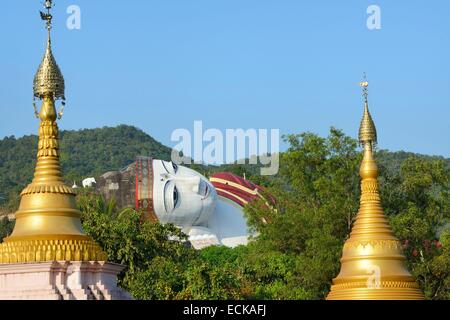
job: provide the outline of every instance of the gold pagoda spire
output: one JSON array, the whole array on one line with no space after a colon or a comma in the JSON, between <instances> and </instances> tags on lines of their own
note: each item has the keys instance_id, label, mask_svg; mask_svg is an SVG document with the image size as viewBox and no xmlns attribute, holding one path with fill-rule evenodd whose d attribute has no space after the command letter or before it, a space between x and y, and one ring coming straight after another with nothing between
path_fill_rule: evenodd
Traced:
<instances>
[{"instance_id":1,"label":"gold pagoda spire","mask_svg":"<svg viewBox=\"0 0 450 320\"><path fill-rule=\"evenodd\" d=\"M332 287L327 299L332 300L420 300L425 298L406 266L406 258L403 253L401 244L392 231L382 209L378 187L378 168L373 157L373 149L377 142L377 132L368 107L368 83L365 79L361 84L365 100L365 109L359 132L359 140L364 150L364 154L360 170L361 182L361 191L360 208L349 238L344 245L340 273L333 281Z\"/></svg>"},{"instance_id":2,"label":"gold pagoda spire","mask_svg":"<svg viewBox=\"0 0 450 320\"><path fill-rule=\"evenodd\" d=\"M369 111L368 100L368 88L369 84L366 78L366 76L364 73L364 80L359 84L363 89L363 94L365 102L364 113L361 123L359 131L359 140L362 146L365 143L369 143L373 146L375 146L377 142L377 133L375 125L373 120Z\"/></svg>"},{"instance_id":3,"label":"gold pagoda spire","mask_svg":"<svg viewBox=\"0 0 450 320\"><path fill-rule=\"evenodd\" d=\"M50 33L52 25L52 16L49 12L53 6L52 0L45 0L46 13L41 12L41 18L46 21L46 26L49 34L45 54L34 80L34 97L43 101L40 113L35 106L35 114L40 118L39 137L36 167L33 182L22 191L20 207L16 214L16 223L12 235L4 240L0 247L0 264L51 261L106 261L106 255L96 243L88 236L83 231L80 219L80 214L76 204L74 191L64 184L60 164L57 118L62 116L62 111L57 114L55 100L65 100L64 91L64 79L52 53Z\"/></svg>"}]
</instances>

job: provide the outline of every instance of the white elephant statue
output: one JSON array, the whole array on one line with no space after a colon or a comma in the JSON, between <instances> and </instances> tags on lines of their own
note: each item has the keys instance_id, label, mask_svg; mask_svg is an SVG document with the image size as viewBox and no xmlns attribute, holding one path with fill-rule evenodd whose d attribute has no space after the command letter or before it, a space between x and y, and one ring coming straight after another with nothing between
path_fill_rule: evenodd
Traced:
<instances>
[{"instance_id":1,"label":"white elephant statue","mask_svg":"<svg viewBox=\"0 0 450 320\"><path fill-rule=\"evenodd\" d=\"M87 178L82 181L83 187L84 188L88 188L92 187L97 183L95 178Z\"/></svg>"}]
</instances>

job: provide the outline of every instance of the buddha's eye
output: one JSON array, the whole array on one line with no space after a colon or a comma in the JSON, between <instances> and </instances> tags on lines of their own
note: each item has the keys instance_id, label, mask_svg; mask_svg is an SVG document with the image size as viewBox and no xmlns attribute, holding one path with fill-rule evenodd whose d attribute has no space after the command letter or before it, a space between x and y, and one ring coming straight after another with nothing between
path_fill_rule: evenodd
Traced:
<instances>
[{"instance_id":1,"label":"buddha's eye","mask_svg":"<svg viewBox=\"0 0 450 320\"><path fill-rule=\"evenodd\" d=\"M173 197L174 207L176 206L179 198L179 196L177 188L175 186L173 193Z\"/></svg>"}]
</instances>

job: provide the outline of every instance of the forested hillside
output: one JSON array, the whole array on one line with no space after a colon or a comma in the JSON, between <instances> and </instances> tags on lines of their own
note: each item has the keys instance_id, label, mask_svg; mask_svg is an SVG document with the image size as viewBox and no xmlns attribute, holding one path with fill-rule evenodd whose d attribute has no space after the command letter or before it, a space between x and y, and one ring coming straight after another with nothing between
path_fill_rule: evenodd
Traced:
<instances>
[{"instance_id":1,"label":"forested hillside","mask_svg":"<svg viewBox=\"0 0 450 320\"><path fill-rule=\"evenodd\" d=\"M108 127L75 131L61 131L60 135L61 143L61 161L65 178L69 184L76 180L79 185L80 179L90 176L98 176L109 170L117 170L131 163L137 155L146 155L161 159L170 160L171 150L140 130L131 126L121 125L114 128ZM13 135L0 140L0 204L12 200L14 206L17 202L18 193L32 180L35 163L37 148L37 136L31 135L16 139Z\"/></svg>"},{"instance_id":2,"label":"forested hillside","mask_svg":"<svg viewBox=\"0 0 450 320\"><path fill-rule=\"evenodd\" d=\"M163 145L141 130L133 126L121 125L116 127L106 127L94 129L87 129L76 131L61 131L60 135L61 143L61 161L66 182L71 185L75 180L79 186L81 180L87 177L96 177L110 170L117 170L129 164L139 155L152 157L170 161L171 149ZM37 136L31 135L20 138L8 137L0 140L0 206L6 206L5 210L14 211L18 204L20 191L32 180L37 147ZM268 185L270 179L259 176L259 166L227 164L222 166L210 166L192 165L191 167L206 175L219 171L233 172L241 176L245 175L256 183L263 185ZM447 168L450 168L450 159L445 159L441 157L421 155L405 152L391 152L382 150L377 153L377 162L392 172L398 172L402 163L410 156L415 156L428 160L444 160Z\"/></svg>"}]
</instances>

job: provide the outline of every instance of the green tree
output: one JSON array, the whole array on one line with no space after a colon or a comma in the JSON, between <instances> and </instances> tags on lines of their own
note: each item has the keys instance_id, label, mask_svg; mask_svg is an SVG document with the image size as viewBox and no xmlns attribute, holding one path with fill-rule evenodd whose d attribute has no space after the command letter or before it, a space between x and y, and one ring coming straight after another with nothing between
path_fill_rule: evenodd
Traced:
<instances>
[{"instance_id":1,"label":"green tree","mask_svg":"<svg viewBox=\"0 0 450 320\"><path fill-rule=\"evenodd\" d=\"M449 284L450 266L447 235L450 224L450 172L442 160L428 160L415 156L411 156L402 163L400 172L391 174L385 177L382 189L382 198L387 212L390 216L390 222L396 235L403 241L408 261L409 268L421 286L427 298L432 299L444 299L449 297Z\"/></svg>"},{"instance_id":2,"label":"green tree","mask_svg":"<svg viewBox=\"0 0 450 320\"><path fill-rule=\"evenodd\" d=\"M125 265L127 268L122 279L122 284L127 285L128 278L136 272L147 268L151 262L153 258L161 256L165 257L169 257L175 261L181 261L190 258L195 252L185 247L181 241L185 240L186 236L177 228L172 225L163 225L149 222L141 223L140 218L142 214L132 209L125 209L118 212L114 202L105 202L100 196L86 194L78 196L78 201L82 216L83 227L86 233L92 236L101 246L108 255L109 261ZM181 240L172 242L171 238Z\"/></svg>"},{"instance_id":3,"label":"green tree","mask_svg":"<svg viewBox=\"0 0 450 320\"><path fill-rule=\"evenodd\" d=\"M6 217L0 217L0 243L2 243L4 238L8 237L12 232L14 227L14 221L8 221L10 220Z\"/></svg>"},{"instance_id":4,"label":"green tree","mask_svg":"<svg viewBox=\"0 0 450 320\"><path fill-rule=\"evenodd\" d=\"M231 299L240 297L239 282L231 269L226 270L224 266L215 266L201 259L198 252L186 245L187 236L174 226L170 224L165 225L151 222L140 223L141 213L131 209L117 210L114 201L106 202L100 197L86 192L78 196L78 202L82 215L83 229L97 241L108 255L109 261L125 265L126 268L119 278L119 284L131 293L135 298L142 299Z\"/></svg>"}]
</instances>

